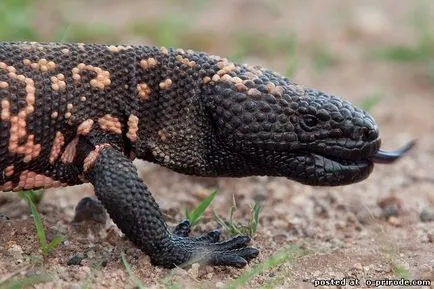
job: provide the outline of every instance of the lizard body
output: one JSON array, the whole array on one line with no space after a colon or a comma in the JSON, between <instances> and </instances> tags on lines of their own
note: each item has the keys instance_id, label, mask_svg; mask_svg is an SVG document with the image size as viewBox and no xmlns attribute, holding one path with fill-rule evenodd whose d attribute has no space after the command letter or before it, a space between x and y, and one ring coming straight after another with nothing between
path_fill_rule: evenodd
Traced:
<instances>
[{"instance_id":1,"label":"lizard body","mask_svg":"<svg viewBox=\"0 0 434 289\"><path fill-rule=\"evenodd\" d=\"M234 176L262 175L283 176L311 185L341 185L357 182L367 177L372 170L374 158L380 159L378 128L371 116L347 102L313 89L305 88L275 73L260 67L236 64L226 59L200 52L144 46L122 46L23 42L19 43L0 43L0 191L71 185L92 182L97 196L121 230L158 265L172 267L196 258L215 265L243 266L258 254L258 250L246 246L250 238L242 236L218 243L219 233L215 231L200 237L188 237L189 225L183 221L173 232L169 231L156 203L138 175L131 161L136 157L162 165L182 173L203 176Z\"/></svg>"}]
</instances>

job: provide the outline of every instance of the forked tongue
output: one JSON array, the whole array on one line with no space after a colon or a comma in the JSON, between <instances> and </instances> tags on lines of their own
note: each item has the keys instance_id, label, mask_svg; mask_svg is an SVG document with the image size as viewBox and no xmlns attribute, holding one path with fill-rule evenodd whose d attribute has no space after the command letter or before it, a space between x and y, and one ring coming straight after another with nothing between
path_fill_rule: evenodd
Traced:
<instances>
[{"instance_id":1,"label":"forked tongue","mask_svg":"<svg viewBox=\"0 0 434 289\"><path fill-rule=\"evenodd\" d=\"M414 146L416 142L414 140L410 142L405 146L397 150L393 151L384 151L380 149L376 152L376 153L370 160L374 162L375 163L379 163L388 164L393 162L397 160L407 153Z\"/></svg>"}]
</instances>

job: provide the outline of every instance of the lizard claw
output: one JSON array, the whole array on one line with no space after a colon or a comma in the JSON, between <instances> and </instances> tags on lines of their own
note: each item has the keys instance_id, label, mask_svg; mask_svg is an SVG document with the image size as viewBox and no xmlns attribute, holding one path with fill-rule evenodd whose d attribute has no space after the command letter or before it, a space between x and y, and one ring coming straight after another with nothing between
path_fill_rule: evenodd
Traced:
<instances>
[{"instance_id":1,"label":"lizard claw","mask_svg":"<svg viewBox=\"0 0 434 289\"><path fill-rule=\"evenodd\" d=\"M224 252L221 254L217 254L215 257L213 264L214 265L230 266L240 268L244 267L248 262L249 261L254 258L258 255L258 250L250 247L251 248L246 248L236 249L228 252Z\"/></svg>"},{"instance_id":2,"label":"lizard claw","mask_svg":"<svg viewBox=\"0 0 434 289\"><path fill-rule=\"evenodd\" d=\"M190 234L191 230L191 224L189 220L186 219L182 221L174 228L173 233L175 235L183 237L187 237Z\"/></svg>"},{"instance_id":3,"label":"lizard claw","mask_svg":"<svg viewBox=\"0 0 434 289\"><path fill-rule=\"evenodd\" d=\"M174 235L182 237L188 237L191 231L191 224L189 220L185 219L186 220L181 221L174 229L172 233ZM194 239L199 242L214 243L219 241L221 233L219 229L210 232L204 235L196 237Z\"/></svg>"}]
</instances>

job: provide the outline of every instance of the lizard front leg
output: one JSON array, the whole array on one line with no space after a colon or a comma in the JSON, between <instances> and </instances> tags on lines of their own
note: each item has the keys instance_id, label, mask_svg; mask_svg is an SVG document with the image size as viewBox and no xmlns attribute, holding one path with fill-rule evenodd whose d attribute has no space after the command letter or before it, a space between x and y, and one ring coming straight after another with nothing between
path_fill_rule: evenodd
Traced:
<instances>
[{"instance_id":1,"label":"lizard front leg","mask_svg":"<svg viewBox=\"0 0 434 289\"><path fill-rule=\"evenodd\" d=\"M109 145L96 145L94 150L90 152L83 162L84 172L85 177L93 184L97 196L121 231L141 249L150 256L153 264L169 268L191 262L199 262L208 264L241 267L245 266L247 262L258 255L258 250L247 246L250 240L248 236L238 236L225 241L218 242L219 232L215 231L200 237L187 237L189 223L182 223L183 229L179 228L174 234L169 231L157 204L148 189L138 175L136 168L131 161L115 148Z\"/></svg>"}]
</instances>

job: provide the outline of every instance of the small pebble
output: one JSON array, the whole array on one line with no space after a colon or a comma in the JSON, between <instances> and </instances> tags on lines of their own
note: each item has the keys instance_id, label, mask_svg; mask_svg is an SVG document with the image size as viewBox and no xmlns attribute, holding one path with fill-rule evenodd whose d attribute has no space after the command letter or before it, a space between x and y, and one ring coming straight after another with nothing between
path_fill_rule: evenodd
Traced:
<instances>
[{"instance_id":1,"label":"small pebble","mask_svg":"<svg viewBox=\"0 0 434 289\"><path fill-rule=\"evenodd\" d=\"M80 264L83 259L83 257L78 255L75 255L69 259L67 263L68 266L75 265L80 265Z\"/></svg>"},{"instance_id":2,"label":"small pebble","mask_svg":"<svg viewBox=\"0 0 434 289\"><path fill-rule=\"evenodd\" d=\"M8 249L8 253L16 259L22 258L23 251L22 247L16 244L12 244Z\"/></svg>"},{"instance_id":3,"label":"small pebble","mask_svg":"<svg viewBox=\"0 0 434 289\"><path fill-rule=\"evenodd\" d=\"M388 219L388 222L392 225L397 227L401 225L401 221L399 220L400 219L394 216L390 216Z\"/></svg>"},{"instance_id":4,"label":"small pebble","mask_svg":"<svg viewBox=\"0 0 434 289\"><path fill-rule=\"evenodd\" d=\"M82 222L88 220L94 221L97 223L105 224L108 217L104 207L100 201L94 197L86 197L81 199L77 205L75 209L75 214L73 222Z\"/></svg>"},{"instance_id":5,"label":"small pebble","mask_svg":"<svg viewBox=\"0 0 434 289\"><path fill-rule=\"evenodd\" d=\"M193 263L191 267L188 271L191 276L195 279L197 279L199 275L199 271L200 265L199 263Z\"/></svg>"},{"instance_id":6,"label":"small pebble","mask_svg":"<svg viewBox=\"0 0 434 289\"><path fill-rule=\"evenodd\" d=\"M352 270L363 271L363 267L362 267L361 263L357 263L353 265L351 269Z\"/></svg>"},{"instance_id":7,"label":"small pebble","mask_svg":"<svg viewBox=\"0 0 434 289\"><path fill-rule=\"evenodd\" d=\"M378 202L378 204L382 210L382 212L383 216L387 219L391 217L392 216L399 216L402 210L402 200L397 197L393 195L392 195L382 199Z\"/></svg>"},{"instance_id":8,"label":"small pebble","mask_svg":"<svg viewBox=\"0 0 434 289\"><path fill-rule=\"evenodd\" d=\"M428 240L430 243L434 243L434 233L429 233L427 234Z\"/></svg>"},{"instance_id":9,"label":"small pebble","mask_svg":"<svg viewBox=\"0 0 434 289\"><path fill-rule=\"evenodd\" d=\"M225 286L223 282L220 281L215 284L216 288L224 288L224 286Z\"/></svg>"},{"instance_id":10,"label":"small pebble","mask_svg":"<svg viewBox=\"0 0 434 289\"><path fill-rule=\"evenodd\" d=\"M423 222L430 222L434 221L434 210L433 208L425 207L420 214L420 220Z\"/></svg>"}]
</instances>

